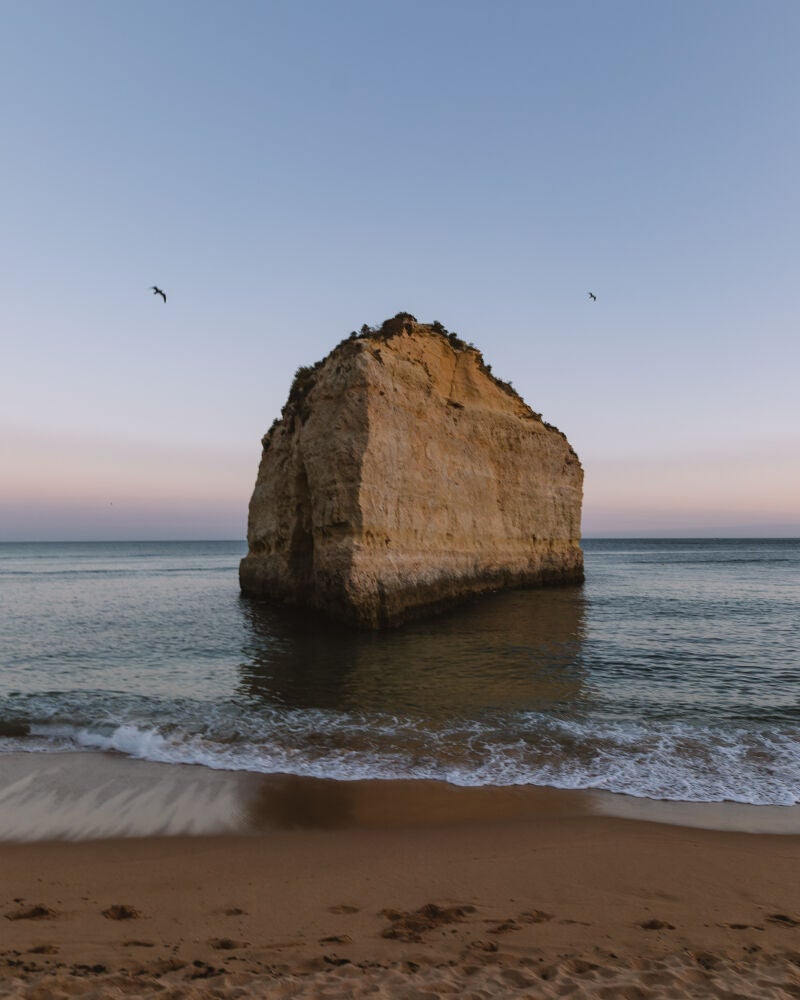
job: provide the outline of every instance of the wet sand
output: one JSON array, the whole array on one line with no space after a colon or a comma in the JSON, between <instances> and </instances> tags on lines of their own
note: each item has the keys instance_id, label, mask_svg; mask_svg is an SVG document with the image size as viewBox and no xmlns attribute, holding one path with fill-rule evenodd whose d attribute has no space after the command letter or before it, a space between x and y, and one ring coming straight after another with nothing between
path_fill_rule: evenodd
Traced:
<instances>
[{"instance_id":1,"label":"wet sand","mask_svg":"<svg viewBox=\"0 0 800 1000\"><path fill-rule=\"evenodd\" d=\"M342 783L259 778L151 765L98 755L77 754L49 762L70 771L78 801L93 780L124 813L174 800L183 803L172 815L172 831L212 804L235 833L0 843L0 995L29 998L155 996L178 998L371 996L426 999L458 993L465 997L797 997L800 989L800 837L685 827L602 815L588 796L531 790L474 790L408 783ZM25 793L34 817L55 778L37 754L5 771L0 794L0 821ZM50 797L54 816L70 799ZM71 837L81 835L75 809Z\"/></svg>"},{"instance_id":2,"label":"wet sand","mask_svg":"<svg viewBox=\"0 0 800 1000\"><path fill-rule=\"evenodd\" d=\"M800 807L758 807L729 803L702 804L654 801L596 791L568 791L526 786L464 788L435 781L341 781L214 770L197 766L152 763L110 753L73 752L44 754L8 753L0 755L0 841L103 839L125 837L269 833L281 829L390 828L436 824L457 824L482 820L536 819L547 813L574 816L601 815L697 828L757 833L800 834Z\"/></svg>"}]
</instances>

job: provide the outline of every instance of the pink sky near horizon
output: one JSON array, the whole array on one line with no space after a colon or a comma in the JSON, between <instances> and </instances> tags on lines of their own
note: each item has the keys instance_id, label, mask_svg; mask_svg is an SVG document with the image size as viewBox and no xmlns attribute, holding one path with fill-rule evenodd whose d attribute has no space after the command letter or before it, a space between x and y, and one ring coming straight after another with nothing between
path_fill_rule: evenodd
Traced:
<instances>
[{"instance_id":1,"label":"pink sky near horizon","mask_svg":"<svg viewBox=\"0 0 800 1000\"><path fill-rule=\"evenodd\" d=\"M197 444L181 449L165 445L110 441L102 438L88 441L66 435L20 434L14 447L5 439L2 458L16 469L14 481L4 488L0 500L0 541L73 540L238 539L246 536L247 509L261 453L258 438L249 447L204 449ZM695 534L789 536L798 534L796 498L800 493L800 466L786 450L771 448L758 456L700 455L666 458L634 456L585 461L583 536Z\"/></svg>"}]
</instances>

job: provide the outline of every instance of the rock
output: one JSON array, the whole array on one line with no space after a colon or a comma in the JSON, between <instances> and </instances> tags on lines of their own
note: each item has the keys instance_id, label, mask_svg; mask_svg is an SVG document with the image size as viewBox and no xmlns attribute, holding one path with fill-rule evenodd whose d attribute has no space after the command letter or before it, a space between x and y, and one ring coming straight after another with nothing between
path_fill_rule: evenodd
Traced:
<instances>
[{"instance_id":1,"label":"rock","mask_svg":"<svg viewBox=\"0 0 800 1000\"><path fill-rule=\"evenodd\" d=\"M282 414L262 440L263 453L249 512L248 553L239 566L242 593L320 610L338 621L375 628L393 625L481 592L502 588L583 581L583 555L579 544L583 470L565 436L532 411L509 385L493 378L480 353L437 324L424 326L403 312L376 331L366 327L337 346L323 361L298 371Z\"/></svg>"}]
</instances>

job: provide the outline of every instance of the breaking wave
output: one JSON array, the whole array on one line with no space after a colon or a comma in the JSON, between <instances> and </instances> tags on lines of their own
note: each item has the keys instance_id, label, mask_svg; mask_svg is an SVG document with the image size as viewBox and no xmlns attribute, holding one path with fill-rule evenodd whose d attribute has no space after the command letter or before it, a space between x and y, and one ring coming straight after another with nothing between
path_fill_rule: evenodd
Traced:
<instances>
[{"instance_id":1,"label":"breaking wave","mask_svg":"<svg viewBox=\"0 0 800 1000\"><path fill-rule=\"evenodd\" d=\"M198 765L214 769L275 773L343 780L372 779L438 779L462 786L535 785L566 789L597 789L651 799L696 802L730 801L756 805L792 805L800 803L800 731L790 730L717 729L673 723L594 723L563 720L527 713L491 728L473 721L423 731L415 719L361 719L331 712L277 712L261 733L254 720L241 719L237 731L191 732L175 724L157 727L132 723L75 726L61 722L31 723L26 734L0 737L0 751L104 751L155 762Z\"/></svg>"}]
</instances>

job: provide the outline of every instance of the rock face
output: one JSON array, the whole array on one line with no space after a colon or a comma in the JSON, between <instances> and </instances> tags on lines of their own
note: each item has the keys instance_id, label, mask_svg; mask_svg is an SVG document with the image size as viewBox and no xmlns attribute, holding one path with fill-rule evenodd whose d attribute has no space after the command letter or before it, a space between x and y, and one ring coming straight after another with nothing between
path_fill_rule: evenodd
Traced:
<instances>
[{"instance_id":1,"label":"rock face","mask_svg":"<svg viewBox=\"0 0 800 1000\"><path fill-rule=\"evenodd\" d=\"M334 619L378 629L454 603L469 595L501 588L582 581L583 555L579 544L583 472L577 456L562 433L541 420L509 385L493 378L480 353L437 324L423 326L407 314L400 314L377 330L366 329L342 343L313 368L299 369L282 414L263 439L263 454L249 511L248 554L240 564L242 593L318 609Z\"/></svg>"}]
</instances>

